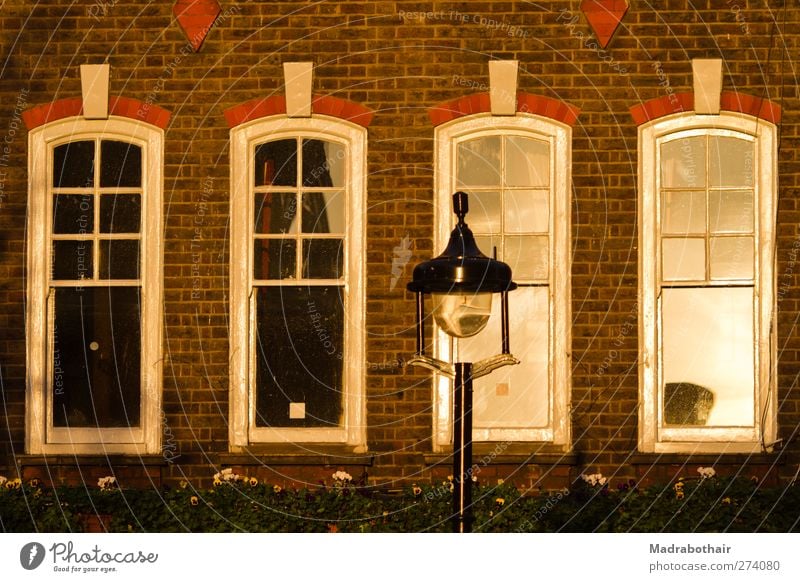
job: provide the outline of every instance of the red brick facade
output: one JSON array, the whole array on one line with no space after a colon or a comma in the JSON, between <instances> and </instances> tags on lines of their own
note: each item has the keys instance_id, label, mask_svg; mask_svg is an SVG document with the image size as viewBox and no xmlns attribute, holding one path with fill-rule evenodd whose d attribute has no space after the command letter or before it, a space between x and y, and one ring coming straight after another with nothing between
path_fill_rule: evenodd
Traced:
<instances>
[{"instance_id":1,"label":"red brick facade","mask_svg":"<svg viewBox=\"0 0 800 582\"><path fill-rule=\"evenodd\" d=\"M415 305L405 286L413 264L439 253L433 246L434 126L452 119L488 110L488 62L493 59L519 60L518 109L572 125L572 324L571 451L560 454L539 442L476 445L475 460L485 459L479 478L508 478L532 486L558 487L588 470L616 478L656 481L712 463L722 473L738 472L787 479L796 474L800 449L795 437L800 420L800 356L797 252L800 119L795 77L800 9L789 1L785 11L756 0L668 0L655 4L633 1L606 48L599 47L577 1L405 2L252 2L220 0L222 12L195 53L174 17L171 2L122 1L29 3L11 0L0 11L0 373L3 395L0 473L11 474L18 465L29 475L60 483L115 472L137 486L188 478L206 483L221 466L245 467L248 474L279 483L314 483L341 468L378 486L445 478L451 472L448 456L431 452L431 375L401 365L415 350ZM637 125L673 111L691 110L692 58L723 59L723 110L745 112L779 125L777 254L778 436L783 440L776 452L753 456L640 455L637 451ZM164 128L164 316L163 439L171 454L144 459L39 457L25 455L25 286L26 248L28 128L81 113L79 64L110 63L111 112ZM228 447L229 357L229 128L259 117L285 113L282 62L314 61L313 112L350 120L368 129L366 282L367 382L367 454L354 455L313 445L231 454ZM406 236L413 242L413 257L393 286L393 250ZM200 294L193 293L192 268L199 263Z\"/></svg>"}]
</instances>

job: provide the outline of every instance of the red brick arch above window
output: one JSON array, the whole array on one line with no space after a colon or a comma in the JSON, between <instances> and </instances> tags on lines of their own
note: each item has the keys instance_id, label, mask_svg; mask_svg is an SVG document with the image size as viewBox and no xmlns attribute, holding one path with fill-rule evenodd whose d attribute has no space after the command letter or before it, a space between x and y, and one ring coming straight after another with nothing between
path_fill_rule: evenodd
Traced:
<instances>
[{"instance_id":1,"label":"red brick arch above window","mask_svg":"<svg viewBox=\"0 0 800 582\"><path fill-rule=\"evenodd\" d=\"M690 92L668 94L667 95L641 103L630 108L630 112L637 126L661 117L682 112L690 112L694 110L694 94ZM725 91L721 93L720 104L720 110L745 113L775 124L780 123L782 111L779 105L769 100L738 92Z\"/></svg>"},{"instance_id":2,"label":"red brick arch above window","mask_svg":"<svg viewBox=\"0 0 800 582\"><path fill-rule=\"evenodd\" d=\"M270 97L254 99L225 110L224 114L229 127L233 128L244 123L273 115L286 114L286 103L284 95L275 95ZM374 117L374 112L363 105L347 100L330 96L313 96L312 101L312 114L326 115L343 119L364 127L368 127Z\"/></svg>"},{"instance_id":3,"label":"red brick arch above window","mask_svg":"<svg viewBox=\"0 0 800 582\"><path fill-rule=\"evenodd\" d=\"M124 117L144 122L153 125L162 129L166 129L171 115L169 111L153 104L133 98L119 96L115 97L111 96L109 100L109 115ZM27 129L31 130L50 122L81 115L83 106L81 97L62 99L49 103L36 106L26 110L21 114Z\"/></svg>"},{"instance_id":4,"label":"red brick arch above window","mask_svg":"<svg viewBox=\"0 0 800 582\"><path fill-rule=\"evenodd\" d=\"M516 111L520 113L529 113L539 115L573 126L580 112L578 108L565 102L551 98L518 91L517 96ZM476 93L443 103L429 109L429 115L434 127L467 115L491 112L490 93Z\"/></svg>"}]
</instances>

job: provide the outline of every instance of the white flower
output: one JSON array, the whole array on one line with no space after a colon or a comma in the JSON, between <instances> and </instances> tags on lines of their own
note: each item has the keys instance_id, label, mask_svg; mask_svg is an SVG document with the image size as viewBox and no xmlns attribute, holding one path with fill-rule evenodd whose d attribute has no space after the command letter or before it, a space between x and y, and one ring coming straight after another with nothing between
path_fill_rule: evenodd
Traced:
<instances>
[{"instance_id":1,"label":"white flower","mask_svg":"<svg viewBox=\"0 0 800 582\"><path fill-rule=\"evenodd\" d=\"M702 479L713 478L716 474L715 470L711 467L698 467L697 471Z\"/></svg>"},{"instance_id":2,"label":"white flower","mask_svg":"<svg viewBox=\"0 0 800 582\"><path fill-rule=\"evenodd\" d=\"M342 471L336 471L333 475L333 480L335 481L348 482L352 481L352 476L346 472Z\"/></svg>"},{"instance_id":3,"label":"white flower","mask_svg":"<svg viewBox=\"0 0 800 582\"><path fill-rule=\"evenodd\" d=\"M607 478L602 476L601 472L596 474L587 475L585 474L581 474L581 479L588 484L593 487L597 485L604 486L607 482Z\"/></svg>"},{"instance_id":4,"label":"white flower","mask_svg":"<svg viewBox=\"0 0 800 582\"><path fill-rule=\"evenodd\" d=\"M106 490L111 489L116 485L116 478L113 476L108 476L99 478L97 483L98 487L102 490Z\"/></svg>"},{"instance_id":5,"label":"white flower","mask_svg":"<svg viewBox=\"0 0 800 582\"><path fill-rule=\"evenodd\" d=\"M232 468L225 468L220 471L213 476L214 481L215 485L219 482L227 482L234 481L234 482L244 479L241 475L234 473Z\"/></svg>"}]
</instances>

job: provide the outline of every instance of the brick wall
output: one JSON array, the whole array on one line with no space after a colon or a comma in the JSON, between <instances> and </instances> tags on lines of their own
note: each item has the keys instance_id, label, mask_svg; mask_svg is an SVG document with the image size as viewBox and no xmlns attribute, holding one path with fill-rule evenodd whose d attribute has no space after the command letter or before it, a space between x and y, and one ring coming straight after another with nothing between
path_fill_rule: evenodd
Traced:
<instances>
[{"instance_id":1,"label":"brick wall","mask_svg":"<svg viewBox=\"0 0 800 582\"><path fill-rule=\"evenodd\" d=\"M79 63L107 61L111 66L110 94L138 98L173 113L165 135L164 428L181 456L162 466L163 479L210 478L228 450L228 286L229 134L223 111L250 99L282 93L282 61L314 61L314 93L350 99L374 110L368 145L367 345L368 445L375 458L368 470L372 483L390 484L442 476L431 450L431 383L429 373L401 369L398 363L414 351L414 303L403 287L412 265L432 256L433 134L428 108L487 88L489 59L519 59L519 90L565 101L582 110L573 131L573 271L573 453L553 472L547 463L522 468L525 452L494 463L491 476L516 475L534 485L543 474L565 481L588 468L624 478L642 476L641 466L630 462L636 451L637 412L636 203L637 131L628 108L646 100L692 89L691 58L723 58L725 89L769 98L783 106L780 139L777 279L787 290L780 298L778 318L780 433L790 454L780 457L785 478L795 472L798 447L793 438L800 419L795 381L800 370L796 254L791 254L800 217L795 199L800 180L798 113L800 109L795 77L800 9L790 2L787 12L755 0L664 0L658 9L635 0L607 49L598 49L577 1L401 2L221 2L224 13L195 54L172 16L172 2L117 1L32 3L5 1L0 17L0 174L0 363L3 400L0 462L11 466L24 447L24 288L27 144L18 111L34 105L80 95ZM414 253L398 284L391 286L394 252L407 237ZM336 468L337 461L326 460L295 471L301 481ZM199 274L199 294L191 295Z\"/></svg>"}]
</instances>

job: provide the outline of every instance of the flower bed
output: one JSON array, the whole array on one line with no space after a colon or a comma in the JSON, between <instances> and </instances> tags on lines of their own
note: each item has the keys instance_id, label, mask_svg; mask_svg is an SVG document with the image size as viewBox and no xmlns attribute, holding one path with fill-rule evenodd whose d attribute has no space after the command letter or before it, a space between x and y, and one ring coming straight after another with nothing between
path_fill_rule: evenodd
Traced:
<instances>
[{"instance_id":1,"label":"flower bed","mask_svg":"<svg viewBox=\"0 0 800 582\"><path fill-rule=\"evenodd\" d=\"M202 490L183 481L179 487L160 490L120 490L112 476L101 479L96 487L70 487L46 488L36 481L25 483L0 477L0 527L7 532L77 532L81 531L152 532L451 532L452 479L439 484L414 484L401 492L390 493L354 483L349 474L338 471L328 483L312 489L289 490L225 470L214 476L214 487ZM474 530L480 532L782 532L800 531L800 487L794 485L766 488L752 478L717 478L711 468L704 468L697 478L644 488L632 481L615 483L599 474L581 476L570 489L549 492L523 491L501 481L493 484L477 483L474 492Z\"/></svg>"}]
</instances>

